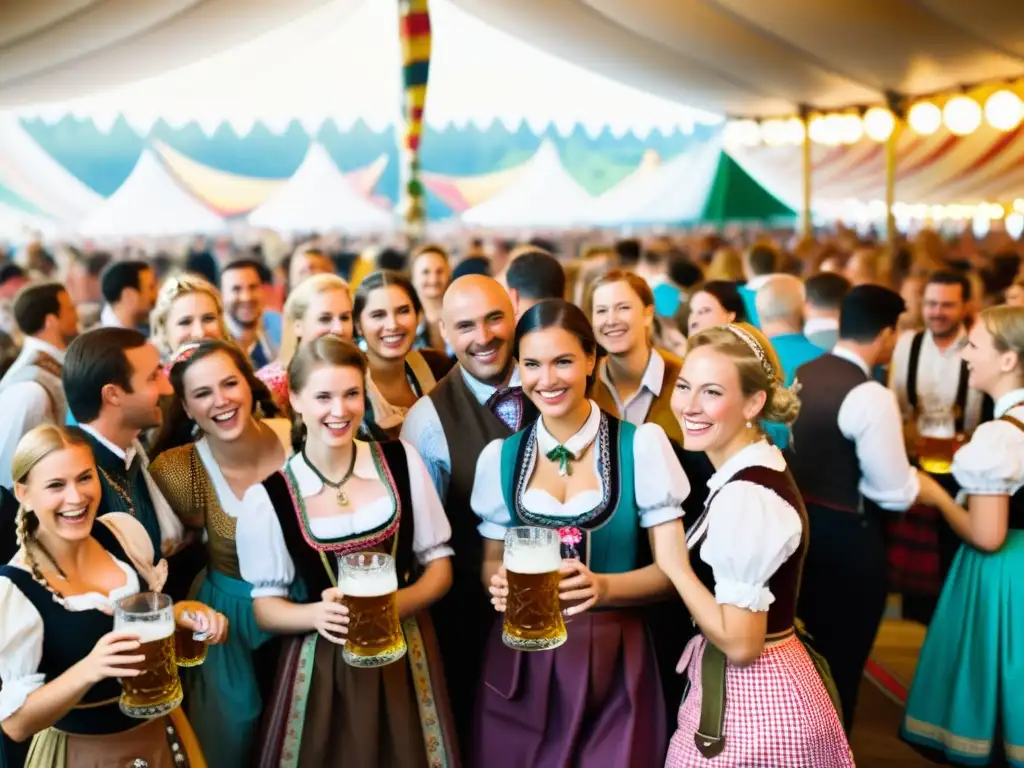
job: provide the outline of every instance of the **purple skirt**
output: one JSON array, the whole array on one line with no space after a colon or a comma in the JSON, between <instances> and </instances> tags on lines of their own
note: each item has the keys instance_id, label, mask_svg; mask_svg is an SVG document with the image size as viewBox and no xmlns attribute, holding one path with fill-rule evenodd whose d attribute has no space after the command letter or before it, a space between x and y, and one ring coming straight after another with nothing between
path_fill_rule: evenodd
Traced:
<instances>
[{"instance_id":1,"label":"purple skirt","mask_svg":"<svg viewBox=\"0 0 1024 768\"><path fill-rule=\"evenodd\" d=\"M575 616L568 625L568 642L553 651L521 652L508 649L501 640L501 622L497 622L488 645L477 712L474 764L491 768L569 768L647 768L664 764L668 740L658 668L651 641L640 614L631 610L607 610Z\"/></svg>"}]
</instances>

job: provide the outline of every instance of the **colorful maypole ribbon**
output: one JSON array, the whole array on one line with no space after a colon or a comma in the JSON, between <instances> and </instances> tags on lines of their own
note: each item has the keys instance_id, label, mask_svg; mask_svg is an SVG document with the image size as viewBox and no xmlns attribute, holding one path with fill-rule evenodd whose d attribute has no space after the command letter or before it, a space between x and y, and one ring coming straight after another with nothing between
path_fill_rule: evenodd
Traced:
<instances>
[{"instance_id":1,"label":"colorful maypole ribbon","mask_svg":"<svg viewBox=\"0 0 1024 768\"><path fill-rule=\"evenodd\" d=\"M426 204L424 188L420 178L420 147L423 130L423 117L428 84L432 42L428 0L399 0L400 32L403 61L403 113L405 127L402 145L402 163L404 179L401 208L410 238L419 239L425 234L426 218Z\"/></svg>"}]
</instances>

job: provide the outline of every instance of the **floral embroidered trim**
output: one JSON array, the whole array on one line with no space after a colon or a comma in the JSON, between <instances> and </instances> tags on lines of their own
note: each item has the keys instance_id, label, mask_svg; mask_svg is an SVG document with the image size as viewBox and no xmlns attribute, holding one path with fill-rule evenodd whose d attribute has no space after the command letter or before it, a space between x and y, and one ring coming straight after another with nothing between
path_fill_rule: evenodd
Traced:
<instances>
[{"instance_id":1,"label":"floral embroidered trim","mask_svg":"<svg viewBox=\"0 0 1024 768\"><path fill-rule=\"evenodd\" d=\"M446 748L447 744L443 730L441 718L438 712L427 652L417 619L413 617L402 622L408 650L407 657L411 672L420 716L422 731L428 764L432 768L446 768L452 763Z\"/></svg>"},{"instance_id":2,"label":"floral embroidered trim","mask_svg":"<svg viewBox=\"0 0 1024 768\"><path fill-rule=\"evenodd\" d=\"M299 759L308 700L314 672L314 658L318 635L314 632L304 638L300 651L292 686L292 694L287 717L284 724L284 736L281 749L280 764L281 768L299 768Z\"/></svg>"}]
</instances>

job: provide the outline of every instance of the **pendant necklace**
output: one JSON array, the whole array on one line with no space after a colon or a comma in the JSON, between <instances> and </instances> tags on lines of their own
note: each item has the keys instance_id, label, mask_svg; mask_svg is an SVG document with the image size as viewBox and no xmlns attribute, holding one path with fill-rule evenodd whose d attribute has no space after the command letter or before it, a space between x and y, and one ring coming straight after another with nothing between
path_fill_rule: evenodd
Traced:
<instances>
[{"instance_id":1,"label":"pendant necklace","mask_svg":"<svg viewBox=\"0 0 1024 768\"><path fill-rule=\"evenodd\" d=\"M302 454L305 461L321 481L325 485L335 491L338 504L343 507L349 506L349 499L343 487L353 475L356 457L357 447L353 442L350 461L348 469L340 481L336 482L331 481L321 473L319 469L309 460L303 448Z\"/></svg>"}]
</instances>

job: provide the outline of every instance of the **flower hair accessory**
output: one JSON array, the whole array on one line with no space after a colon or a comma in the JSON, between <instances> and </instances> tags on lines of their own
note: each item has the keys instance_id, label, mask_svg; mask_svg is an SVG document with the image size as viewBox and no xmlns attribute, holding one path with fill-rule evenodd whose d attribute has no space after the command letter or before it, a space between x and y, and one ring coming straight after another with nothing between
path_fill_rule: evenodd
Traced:
<instances>
[{"instance_id":1,"label":"flower hair accessory","mask_svg":"<svg viewBox=\"0 0 1024 768\"><path fill-rule=\"evenodd\" d=\"M727 324L725 327L748 346L758 359L762 367L771 380L775 380L775 372L763 348L751 334L742 328L734 324Z\"/></svg>"}]
</instances>

